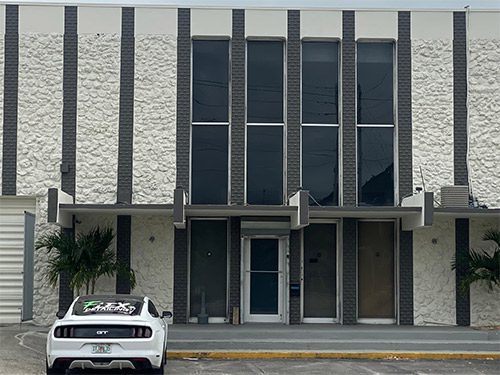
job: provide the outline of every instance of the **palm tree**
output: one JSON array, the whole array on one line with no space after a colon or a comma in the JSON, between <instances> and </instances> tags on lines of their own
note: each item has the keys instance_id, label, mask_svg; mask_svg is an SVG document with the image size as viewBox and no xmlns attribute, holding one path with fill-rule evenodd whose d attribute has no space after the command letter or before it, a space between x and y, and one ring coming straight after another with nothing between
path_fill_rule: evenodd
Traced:
<instances>
[{"instance_id":1,"label":"palm tree","mask_svg":"<svg viewBox=\"0 0 500 375\"><path fill-rule=\"evenodd\" d=\"M500 286L500 230L490 229L483 234L482 241L492 241L495 246L492 253L482 249L478 251L471 249L464 255L463 262L467 267L464 279L461 281L460 288L464 293L469 289L471 284L477 282L485 284L491 292L495 286ZM456 258L452 262L452 269L456 271L457 265Z\"/></svg>"},{"instance_id":2,"label":"palm tree","mask_svg":"<svg viewBox=\"0 0 500 375\"><path fill-rule=\"evenodd\" d=\"M110 277L116 274L128 278L132 289L136 283L134 271L121 262L117 260L111 247L114 237L113 229L96 227L85 233L78 234L76 239L59 231L44 235L37 241L35 246L37 250L45 248L50 255L45 276L51 286L55 287L60 273L65 272L69 275L72 292L78 291L84 287L87 294L95 292L96 280L105 275Z\"/></svg>"}]
</instances>

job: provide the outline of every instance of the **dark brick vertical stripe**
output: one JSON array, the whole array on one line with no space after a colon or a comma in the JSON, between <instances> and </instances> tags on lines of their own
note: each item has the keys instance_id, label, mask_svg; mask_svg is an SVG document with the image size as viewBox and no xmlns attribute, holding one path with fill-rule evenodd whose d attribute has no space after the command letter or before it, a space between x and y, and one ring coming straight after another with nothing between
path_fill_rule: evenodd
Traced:
<instances>
[{"instance_id":1,"label":"dark brick vertical stripe","mask_svg":"<svg viewBox=\"0 0 500 375\"><path fill-rule=\"evenodd\" d=\"M17 145L17 129L18 107L18 70L19 60L18 56L19 50L18 17L18 5L6 5L5 10L4 63L4 69L3 136L2 175L2 195L16 195Z\"/></svg>"},{"instance_id":2,"label":"dark brick vertical stripe","mask_svg":"<svg viewBox=\"0 0 500 375\"><path fill-rule=\"evenodd\" d=\"M400 231L399 267L399 325L413 325L414 323L413 286L413 231Z\"/></svg>"},{"instance_id":3,"label":"dark brick vertical stripe","mask_svg":"<svg viewBox=\"0 0 500 375\"><path fill-rule=\"evenodd\" d=\"M411 22L411 13L407 11L398 12L398 32L397 55L398 61L397 65L398 73L398 147L399 179L399 196L400 200L406 196L410 195L413 191L412 172L412 125L411 102L411 40L410 36ZM400 231L399 256L399 323L402 325L413 325L414 320L413 313L413 232Z\"/></svg>"},{"instance_id":4,"label":"dark brick vertical stripe","mask_svg":"<svg viewBox=\"0 0 500 375\"><path fill-rule=\"evenodd\" d=\"M187 246L188 241L186 229L175 229L174 236L174 288L173 305L174 323L180 323L184 324L188 322L187 309L188 279L188 257L187 255L188 251Z\"/></svg>"},{"instance_id":5,"label":"dark brick vertical stripe","mask_svg":"<svg viewBox=\"0 0 500 375\"><path fill-rule=\"evenodd\" d=\"M190 140L190 123L191 119L190 110L191 65L190 16L190 9L178 9L178 28L177 51L177 121L176 136L177 140L176 149L176 183L177 187L182 187L187 191L189 188L189 162Z\"/></svg>"},{"instance_id":6,"label":"dark brick vertical stripe","mask_svg":"<svg viewBox=\"0 0 500 375\"><path fill-rule=\"evenodd\" d=\"M288 29L287 52L287 123L286 125L287 133L287 195L296 192L300 186L300 86L300 10L288 10Z\"/></svg>"},{"instance_id":7,"label":"dark brick vertical stripe","mask_svg":"<svg viewBox=\"0 0 500 375\"><path fill-rule=\"evenodd\" d=\"M62 158L63 170L61 173L61 190L75 197L76 154L77 98L77 68L78 56L77 23L77 7L71 6L65 7L64 31L63 72L63 112L62 135ZM65 311L70 305L73 299L73 292L69 286L70 280L68 274L61 272L59 287L59 310ZM74 227L63 229L66 235L74 237L75 233Z\"/></svg>"},{"instance_id":8,"label":"dark brick vertical stripe","mask_svg":"<svg viewBox=\"0 0 500 375\"><path fill-rule=\"evenodd\" d=\"M229 310L230 322L233 322L233 308L240 308L240 282L241 246L240 217L232 217L230 220L230 258L229 303ZM241 317L241 310L240 315Z\"/></svg>"},{"instance_id":9,"label":"dark brick vertical stripe","mask_svg":"<svg viewBox=\"0 0 500 375\"><path fill-rule=\"evenodd\" d=\"M399 193L400 199L411 194L413 190L412 173L412 123L411 100L411 41L410 37L411 19L410 12L405 11L398 14L398 38L397 49L398 90L398 138L399 186Z\"/></svg>"},{"instance_id":10,"label":"dark brick vertical stripe","mask_svg":"<svg viewBox=\"0 0 500 375\"><path fill-rule=\"evenodd\" d=\"M122 11L121 59L120 78L120 94L119 117L119 139L117 185L117 202L131 203L132 195L133 131L134 105L134 66L135 54L134 49L135 45L134 36L134 8L124 7Z\"/></svg>"},{"instance_id":11,"label":"dark brick vertical stripe","mask_svg":"<svg viewBox=\"0 0 500 375\"><path fill-rule=\"evenodd\" d=\"M356 249L357 237L357 223L356 219L350 218L343 218L342 263L342 323L347 325L352 324L356 324L357 320L357 294L356 290L357 282L357 253Z\"/></svg>"},{"instance_id":12,"label":"dark brick vertical stripe","mask_svg":"<svg viewBox=\"0 0 500 375\"><path fill-rule=\"evenodd\" d=\"M460 289L460 285L465 276L468 266L466 259L467 252L469 251L469 219L455 219L455 237L456 253L455 252L456 266L456 324L460 326L470 326L470 290L464 292Z\"/></svg>"},{"instance_id":13,"label":"dark brick vertical stripe","mask_svg":"<svg viewBox=\"0 0 500 375\"><path fill-rule=\"evenodd\" d=\"M301 231L297 230L290 231L290 240L289 248L290 254L290 261L289 265L290 269L290 283L300 283L300 276L301 256L300 252L301 248ZM289 320L290 324L301 324L300 303L300 296L290 296L289 301L290 305L289 312L290 313Z\"/></svg>"},{"instance_id":14,"label":"dark brick vertical stripe","mask_svg":"<svg viewBox=\"0 0 500 375\"><path fill-rule=\"evenodd\" d=\"M123 264L128 268L130 268L131 239L131 216L125 215L118 215L117 218L117 239L116 243L117 249L117 260ZM128 278L118 275L117 274L116 281L116 293L125 294L130 294L131 288Z\"/></svg>"},{"instance_id":15,"label":"dark brick vertical stripe","mask_svg":"<svg viewBox=\"0 0 500 375\"><path fill-rule=\"evenodd\" d=\"M243 205L244 201L244 172L245 168L244 164L245 156L245 11L240 9L236 9L232 11L232 31L231 54L231 71L232 85L231 89L232 93L231 101L231 199L231 203Z\"/></svg>"},{"instance_id":16,"label":"dark brick vertical stripe","mask_svg":"<svg viewBox=\"0 0 500 375\"><path fill-rule=\"evenodd\" d=\"M356 206L356 118L355 97L356 93L355 80L355 74L356 70L355 61L355 11L343 11L343 18L342 62L342 123L343 169L343 179L342 202L343 206Z\"/></svg>"},{"instance_id":17,"label":"dark brick vertical stripe","mask_svg":"<svg viewBox=\"0 0 500 375\"><path fill-rule=\"evenodd\" d=\"M468 185L467 158L467 109L466 105L467 97L467 65L466 42L466 16L465 12L454 12L453 33L453 79L454 119L454 183L457 185Z\"/></svg>"}]
</instances>

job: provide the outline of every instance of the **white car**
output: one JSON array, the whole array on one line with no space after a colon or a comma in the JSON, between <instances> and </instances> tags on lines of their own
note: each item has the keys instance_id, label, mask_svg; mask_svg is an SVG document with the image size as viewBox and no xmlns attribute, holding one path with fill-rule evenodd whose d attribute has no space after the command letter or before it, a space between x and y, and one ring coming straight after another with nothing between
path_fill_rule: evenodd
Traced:
<instances>
[{"instance_id":1,"label":"white car","mask_svg":"<svg viewBox=\"0 0 500 375\"><path fill-rule=\"evenodd\" d=\"M125 295L88 295L77 297L73 302L66 313L57 313L58 319L52 326L48 334L46 348L47 374L64 374L67 369L118 370L124 369L133 370L155 374L163 374L166 361L168 326L163 319L172 317L172 312L165 311L160 315L149 297Z\"/></svg>"}]
</instances>

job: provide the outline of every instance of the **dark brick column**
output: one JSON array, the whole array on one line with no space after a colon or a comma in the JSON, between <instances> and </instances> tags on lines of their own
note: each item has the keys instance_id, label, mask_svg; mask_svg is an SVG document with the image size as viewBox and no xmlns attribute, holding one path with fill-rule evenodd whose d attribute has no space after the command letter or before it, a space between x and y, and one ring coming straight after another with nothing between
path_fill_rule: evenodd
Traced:
<instances>
[{"instance_id":1,"label":"dark brick column","mask_svg":"<svg viewBox=\"0 0 500 375\"><path fill-rule=\"evenodd\" d=\"M405 197L411 195L413 190L412 161L412 123L411 100L411 41L410 37L411 21L411 14L407 11L398 12L398 41L397 45L398 51L398 62L397 66L398 72L398 138L399 188L399 197L400 201ZM399 324L404 325L413 325L414 320L413 311L413 233L410 231L400 231L399 258Z\"/></svg>"},{"instance_id":2,"label":"dark brick column","mask_svg":"<svg viewBox=\"0 0 500 375\"><path fill-rule=\"evenodd\" d=\"M190 19L190 9L180 8L178 12L177 66L177 117L176 140L176 183L177 187L183 187L187 192L189 189L189 162L191 117L190 113L191 103L191 42ZM188 242L186 229L175 229L174 236L174 323L188 323L187 301L188 293L188 269L187 244Z\"/></svg>"},{"instance_id":3,"label":"dark brick column","mask_svg":"<svg viewBox=\"0 0 500 375\"><path fill-rule=\"evenodd\" d=\"M187 245L188 241L186 229L175 229L174 236L174 296L173 294L174 323L180 323L184 324L188 322L187 300L188 290L188 258L187 254L188 252Z\"/></svg>"},{"instance_id":4,"label":"dark brick column","mask_svg":"<svg viewBox=\"0 0 500 375\"><path fill-rule=\"evenodd\" d=\"M469 249L469 219L459 219L455 219L455 238L456 250L455 254L456 264L456 324L460 326L470 326L470 290L463 292L460 288L460 284L464 278L468 267L465 257Z\"/></svg>"},{"instance_id":5,"label":"dark brick column","mask_svg":"<svg viewBox=\"0 0 500 375\"><path fill-rule=\"evenodd\" d=\"M18 88L19 44L18 21L18 5L5 5L5 12L4 58L3 125L3 138L2 171L2 195L16 195L17 171L17 130L18 108Z\"/></svg>"},{"instance_id":6,"label":"dark brick column","mask_svg":"<svg viewBox=\"0 0 500 375\"><path fill-rule=\"evenodd\" d=\"M233 320L233 308L240 308L240 303L241 299L240 295L241 255L241 242L240 221L240 217L230 217L230 269L229 292L229 310L230 324ZM240 318L241 316L241 310L240 312Z\"/></svg>"},{"instance_id":7,"label":"dark brick column","mask_svg":"<svg viewBox=\"0 0 500 375\"><path fill-rule=\"evenodd\" d=\"M244 163L245 157L245 58L245 11L241 9L236 9L232 11L232 31L231 54L231 77L232 81L231 92L231 139L231 203L242 205L244 202L244 190L245 178L244 173L245 167Z\"/></svg>"},{"instance_id":8,"label":"dark brick column","mask_svg":"<svg viewBox=\"0 0 500 375\"><path fill-rule=\"evenodd\" d=\"M301 230L292 230L290 233L290 237L289 252L290 250L289 267L290 274L289 276L290 280L290 284L295 283L300 283L300 264L301 256L300 252L301 246ZM291 296L289 298L290 309L289 310L290 314L289 321L290 324L301 324L300 301L300 296L295 297ZM289 293L289 291L285 291L285 293Z\"/></svg>"},{"instance_id":9,"label":"dark brick column","mask_svg":"<svg viewBox=\"0 0 500 375\"><path fill-rule=\"evenodd\" d=\"M453 33L453 92L454 114L454 132L453 136L454 146L454 181L455 185L468 185L467 158L467 83L467 63L466 40L466 16L464 12L454 12Z\"/></svg>"},{"instance_id":10,"label":"dark brick column","mask_svg":"<svg viewBox=\"0 0 500 375\"><path fill-rule=\"evenodd\" d=\"M343 227L342 267L343 271L342 276L342 323L346 325L357 324L357 293L356 289L357 281L357 253L356 249L357 237L357 223L356 219L350 218L344 218L342 223Z\"/></svg>"},{"instance_id":11,"label":"dark brick column","mask_svg":"<svg viewBox=\"0 0 500 375\"><path fill-rule=\"evenodd\" d=\"M343 26L342 53L342 128L343 171L342 206L356 206L356 116L356 88L355 84L356 76L355 53L356 52L355 37L355 11L343 11Z\"/></svg>"},{"instance_id":12,"label":"dark brick column","mask_svg":"<svg viewBox=\"0 0 500 375\"><path fill-rule=\"evenodd\" d=\"M119 136L117 191L117 203L131 203L132 199L132 176L133 144L133 120L134 114L133 110L134 104L134 67L135 55L134 48L135 44L134 35L134 8L129 8L123 7L122 12L121 56L120 79ZM117 259L125 265L127 269L130 269L131 256L131 216L117 216ZM122 293L129 294L131 290L129 279L117 274L116 283L116 293Z\"/></svg>"},{"instance_id":13,"label":"dark brick column","mask_svg":"<svg viewBox=\"0 0 500 375\"><path fill-rule=\"evenodd\" d=\"M62 190L75 198L76 154L77 98L77 78L78 56L77 15L77 7L71 6L66 6L64 23L65 25L63 59L63 101L62 146L61 187ZM59 311L67 311L74 298L72 289L69 287L70 279L68 273L61 273L59 285ZM74 237L75 235L74 223L73 227L64 229L64 233L69 236Z\"/></svg>"}]
</instances>

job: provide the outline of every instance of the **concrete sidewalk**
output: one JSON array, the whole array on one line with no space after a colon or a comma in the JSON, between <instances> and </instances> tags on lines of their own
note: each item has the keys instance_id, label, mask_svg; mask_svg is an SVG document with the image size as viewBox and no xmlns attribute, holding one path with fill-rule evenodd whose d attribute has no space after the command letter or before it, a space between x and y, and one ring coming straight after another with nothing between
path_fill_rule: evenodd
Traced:
<instances>
[{"instance_id":1,"label":"concrete sidewalk","mask_svg":"<svg viewBox=\"0 0 500 375\"><path fill-rule=\"evenodd\" d=\"M500 359L500 330L481 330L468 327L429 327L364 325L348 326L329 324L312 324L293 326L273 324L249 324L237 326L225 324L191 325L173 325L169 327L168 358L187 358L185 357L246 359L253 358L410 358L443 359Z\"/></svg>"}]
</instances>

